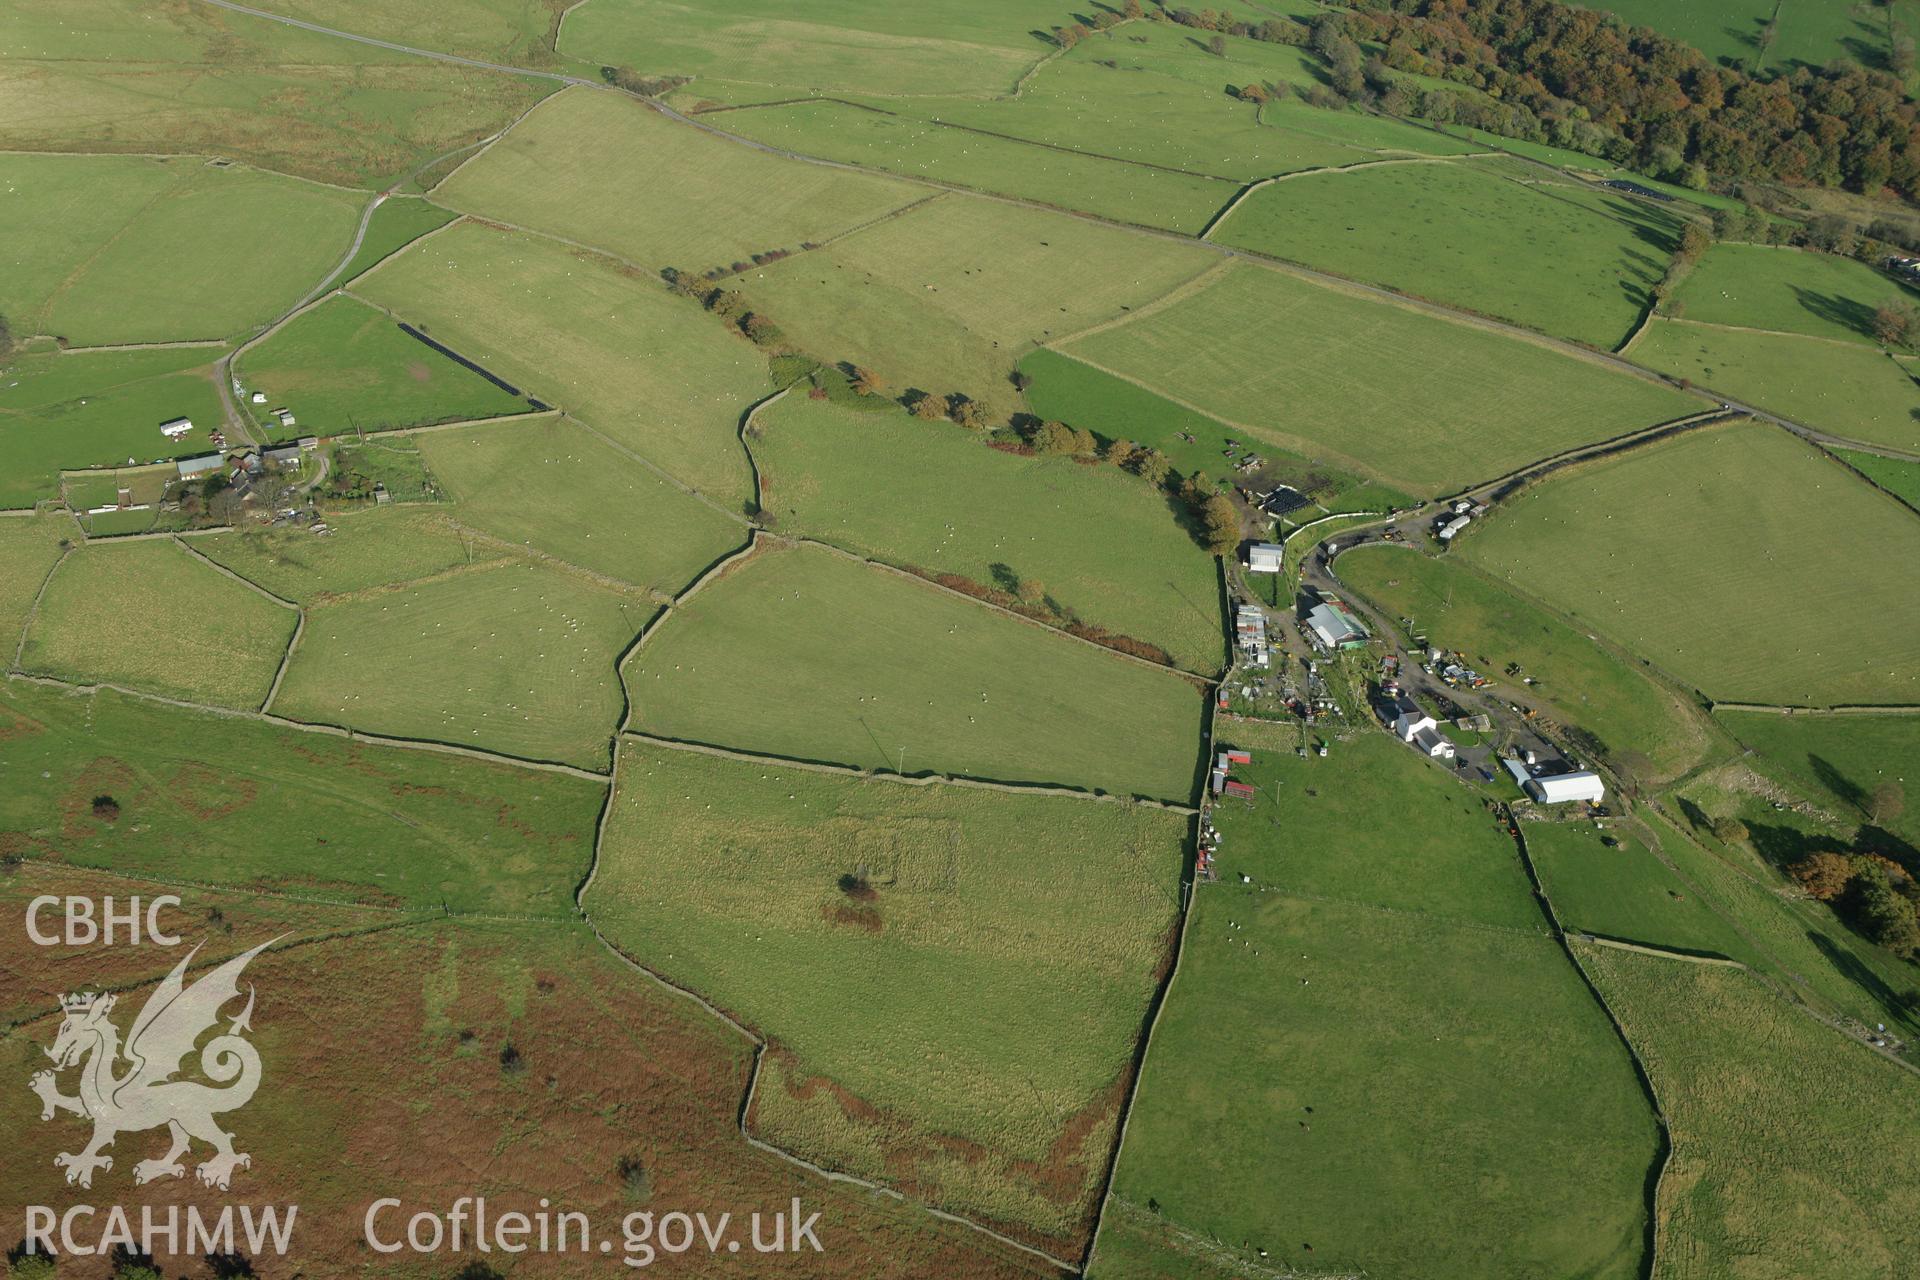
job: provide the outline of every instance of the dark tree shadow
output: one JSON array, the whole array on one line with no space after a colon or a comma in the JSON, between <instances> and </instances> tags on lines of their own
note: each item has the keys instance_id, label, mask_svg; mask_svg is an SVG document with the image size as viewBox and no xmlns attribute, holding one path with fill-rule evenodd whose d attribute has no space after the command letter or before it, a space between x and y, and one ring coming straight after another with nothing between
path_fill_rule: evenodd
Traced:
<instances>
[{"instance_id":1,"label":"dark tree shadow","mask_svg":"<svg viewBox=\"0 0 1920 1280\"><path fill-rule=\"evenodd\" d=\"M1898 1016L1892 1011L1910 1011L1908 996L1896 992L1882 977L1867 966L1853 953L1826 935L1814 930L1806 930L1806 936L1812 944L1830 963L1838 974L1858 987L1892 1016Z\"/></svg>"},{"instance_id":2,"label":"dark tree shadow","mask_svg":"<svg viewBox=\"0 0 1920 1280\"><path fill-rule=\"evenodd\" d=\"M1864 805L1868 794L1843 774L1838 768L1824 758L1810 753L1807 758L1811 770L1820 783L1847 804L1857 809Z\"/></svg>"}]
</instances>

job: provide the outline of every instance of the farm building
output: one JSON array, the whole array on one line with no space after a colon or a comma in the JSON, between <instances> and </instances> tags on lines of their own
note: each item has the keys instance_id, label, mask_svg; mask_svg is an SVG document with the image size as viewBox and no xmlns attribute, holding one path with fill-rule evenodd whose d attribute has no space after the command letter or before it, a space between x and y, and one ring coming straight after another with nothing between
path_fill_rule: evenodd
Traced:
<instances>
[{"instance_id":1,"label":"farm building","mask_svg":"<svg viewBox=\"0 0 1920 1280\"><path fill-rule=\"evenodd\" d=\"M1412 700L1403 696L1394 705L1393 732L1404 742L1412 743L1419 732L1437 728L1437 721L1427 714Z\"/></svg>"},{"instance_id":2,"label":"farm building","mask_svg":"<svg viewBox=\"0 0 1920 1280\"><path fill-rule=\"evenodd\" d=\"M1430 758L1453 759L1456 753L1454 744L1440 733L1432 720L1428 719L1425 727L1419 728L1410 739L1412 745Z\"/></svg>"},{"instance_id":3,"label":"farm building","mask_svg":"<svg viewBox=\"0 0 1920 1280\"><path fill-rule=\"evenodd\" d=\"M277 447L266 450L262 455L263 460L270 465L289 468L298 466L302 454L298 445Z\"/></svg>"},{"instance_id":4,"label":"farm building","mask_svg":"<svg viewBox=\"0 0 1920 1280\"><path fill-rule=\"evenodd\" d=\"M192 431L193 427L192 420L185 418L179 418L162 423L159 428L162 434L171 439L177 439Z\"/></svg>"},{"instance_id":5,"label":"farm building","mask_svg":"<svg viewBox=\"0 0 1920 1280\"><path fill-rule=\"evenodd\" d=\"M1278 544L1268 543L1254 543L1247 550L1247 567L1250 572L1263 573L1278 573L1282 571L1284 556L1284 547Z\"/></svg>"},{"instance_id":6,"label":"farm building","mask_svg":"<svg viewBox=\"0 0 1920 1280\"><path fill-rule=\"evenodd\" d=\"M221 455L214 454L188 459L182 459L177 462L177 470L180 478L187 479L205 475L221 468L225 462Z\"/></svg>"},{"instance_id":7,"label":"farm building","mask_svg":"<svg viewBox=\"0 0 1920 1280\"><path fill-rule=\"evenodd\" d=\"M267 403L268 397L264 392L256 391L251 394L250 399L251 403L257 405L263 405Z\"/></svg>"},{"instance_id":8,"label":"farm building","mask_svg":"<svg viewBox=\"0 0 1920 1280\"><path fill-rule=\"evenodd\" d=\"M1601 778L1588 770L1571 773L1532 778L1524 785L1529 794L1537 801L1544 804L1552 804L1582 801L1597 803L1605 797L1605 787Z\"/></svg>"},{"instance_id":9,"label":"farm building","mask_svg":"<svg viewBox=\"0 0 1920 1280\"><path fill-rule=\"evenodd\" d=\"M1437 537L1444 541L1450 541L1469 525L1471 521L1471 516L1467 514L1459 514L1448 519L1440 524L1437 530Z\"/></svg>"},{"instance_id":10,"label":"farm building","mask_svg":"<svg viewBox=\"0 0 1920 1280\"><path fill-rule=\"evenodd\" d=\"M1349 649L1361 647L1367 641L1368 633L1362 624L1335 598L1328 596L1308 612L1306 622L1318 643L1329 649Z\"/></svg>"}]
</instances>

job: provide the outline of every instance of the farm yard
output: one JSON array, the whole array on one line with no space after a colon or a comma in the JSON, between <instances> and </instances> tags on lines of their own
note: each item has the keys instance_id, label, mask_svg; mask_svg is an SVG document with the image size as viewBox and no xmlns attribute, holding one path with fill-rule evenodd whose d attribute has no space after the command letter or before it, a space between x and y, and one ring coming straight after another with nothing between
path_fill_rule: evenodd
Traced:
<instances>
[{"instance_id":1,"label":"farm yard","mask_svg":"<svg viewBox=\"0 0 1920 1280\"><path fill-rule=\"evenodd\" d=\"M1703 55L1556 0L1383 4L812 0L14 0L0 15L0 523L0 908L161 896L199 974L264 943L193 1076L232 1080L235 1167L54 1154L133 1097L67 1095L88 1053L156 1065L147 1001L186 950L0 941L0 1064L34 1086L0 1095L9 1203L137 1202L302 1206L288 1256L143 1242L58 1261L59 1276L569 1277L658 1262L674 1273L863 1280L1895 1280L1919 1247L1911 1074L1920 1037L1920 595L1920 155L1919 4L1621 0L1627 17L1699 42ZM445 1222L464 1234L429 1257L375 1253L362 1224L374 1196ZM590 1213L580 1249L511 1259L502 1214ZM53 1275L29 1227L0 1271ZM169 1038L212 1007L186 995L158 1015Z\"/></svg>"},{"instance_id":2,"label":"farm yard","mask_svg":"<svg viewBox=\"0 0 1920 1280\"><path fill-rule=\"evenodd\" d=\"M1920 553L1920 528L1907 510L1784 433L1753 424L1697 431L1533 486L1463 541L1460 549L1473 563L1647 658L1715 700L1812 705L1903 701L1920 697L1919 601L1881 573L1880 567Z\"/></svg>"},{"instance_id":3,"label":"farm yard","mask_svg":"<svg viewBox=\"0 0 1920 1280\"><path fill-rule=\"evenodd\" d=\"M627 663L633 728L648 734L784 757L914 774L933 772L999 781L1039 783L1185 802L1192 795L1203 698L1191 681L1003 614L941 589L816 546L766 548L723 571L668 615Z\"/></svg>"},{"instance_id":4,"label":"farm yard","mask_svg":"<svg viewBox=\"0 0 1920 1280\"><path fill-rule=\"evenodd\" d=\"M46 583L18 661L24 670L85 684L110 683L193 702L251 710L263 703L297 624L295 611L228 577L173 539L80 548L64 558Z\"/></svg>"},{"instance_id":5,"label":"farm yard","mask_svg":"<svg viewBox=\"0 0 1920 1280\"><path fill-rule=\"evenodd\" d=\"M1073 1247L1082 1235L1117 1119L1116 1098L1174 921L1185 816L1133 806L829 775L758 761L730 760L623 740L612 812L587 907L624 952L738 1016L774 1045L748 1121L757 1134L830 1166L916 1187L929 1199ZM1025 1080L1018 1098L1007 1098L984 1082Z\"/></svg>"},{"instance_id":6,"label":"farm yard","mask_svg":"<svg viewBox=\"0 0 1920 1280\"><path fill-rule=\"evenodd\" d=\"M1217 577L1208 557L1152 488L1114 468L1088 468L1066 458L1020 458L986 447L962 428L919 422L903 412L867 413L791 395L757 415L754 448L766 503L787 533L802 533L905 567L960 576L1031 607L1058 624L1075 618L1162 649L1182 668L1211 675L1223 659ZM982 523L974 496L992 494L994 518Z\"/></svg>"},{"instance_id":7,"label":"farm yard","mask_svg":"<svg viewBox=\"0 0 1920 1280\"><path fill-rule=\"evenodd\" d=\"M1659 206L1544 175L1535 165L1506 159L1424 163L1384 163L1356 170L1295 177L1257 189L1212 233L1215 239L1610 349L1635 326L1677 243L1682 219Z\"/></svg>"},{"instance_id":8,"label":"farm yard","mask_svg":"<svg viewBox=\"0 0 1920 1280\"><path fill-rule=\"evenodd\" d=\"M1060 351L1235 424L1261 441L1350 468L1415 493L1442 492L1503 474L1525 461L1688 415L1698 404L1677 392L1500 335L1300 280L1274 270L1237 264L1195 291L1113 327L1063 340Z\"/></svg>"}]
</instances>

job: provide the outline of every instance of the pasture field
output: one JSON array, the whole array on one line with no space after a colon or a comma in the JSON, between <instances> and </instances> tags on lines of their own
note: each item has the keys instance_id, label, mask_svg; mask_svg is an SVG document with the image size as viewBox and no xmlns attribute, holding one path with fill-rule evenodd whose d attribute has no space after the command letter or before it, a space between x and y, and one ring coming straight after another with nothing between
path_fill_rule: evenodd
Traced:
<instances>
[{"instance_id":1,"label":"pasture field","mask_svg":"<svg viewBox=\"0 0 1920 1280\"><path fill-rule=\"evenodd\" d=\"M1641 1055L1668 1120L1673 1149L1657 1195L1657 1280L1789 1275L1810 1280L1891 1280L1905 1273L1920 1239L1914 1224L1920 1198L1920 1132L1915 1122L1920 1090L1912 1075L1786 1004L1745 972L1573 944Z\"/></svg>"},{"instance_id":2,"label":"pasture field","mask_svg":"<svg viewBox=\"0 0 1920 1280\"><path fill-rule=\"evenodd\" d=\"M1361 471L1413 493L1443 492L1495 476L1551 453L1688 414L1697 403L1677 392L1501 335L1303 281L1276 270L1238 264L1200 290L1125 323L1063 342L1062 351L1241 426L1250 434L1308 457Z\"/></svg>"},{"instance_id":3,"label":"pasture field","mask_svg":"<svg viewBox=\"0 0 1920 1280\"><path fill-rule=\"evenodd\" d=\"M1514 660L1538 682L1524 690L1531 701L1546 702L1552 717L1586 731L1615 770L1642 775L1642 782L1675 777L1697 764L1712 747L1705 726L1689 701L1633 668L1634 664L1455 558L1438 558L1385 547L1360 547L1343 554L1337 563L1341 581L1395 619L1410 619L1437 646L1464 651L1485 671L1498 671Z\"/></svg>"},{"instance_id":4,"label":"pasture field","mask_svg":"<svg viewBox=\"0 0 1920 1280\"><path fill-rule=\"evenodd\" d=\"M1176 403L1137 384L1045 347L1024 356L1017 369L1031 381L1023 394L1030 409L1040 418L1064 421L1112 440L1128 439L1166 454L1178 472L1219 474L1246 451L1226 441L1242 439L1238 430L1221 420ZM1308 462L1294 454L1262 448L1269 464L1264 473L1300 489L1322 491L1326 510L1384 510L1413 504L1413 498L1385 486Z\"/></svg>"},{"instance_id":5,"label":"pasture field","mask_svg":"<svg viewBox=\"0 0 1920 1280\"><path fill-rule=\"evenodd\" d=\"M454 54L523 67L545 67L556 61L551 43L568 0L265 0L254 7L332 28Z\"/></svg>"},{"instance_id":6,"label":"pasture field","mask_svg":"<svg viewBox=\"0 0 1920 1280\"><path fill-rule=\"evenodd\" d=\"M524 399L510 394L402 331L391 317L351 296L337 295L308 310L243 355L234 365L235 376L268 395L270 406L285 406L294 413L302 430L327 435L483 418L529 411Z\"/></svg>"},{"instance_id":7,"label":"pasture field","mask_svg":"<svg viewBox=\"0 0 1920 1280\"><path fill-rule=\"evenodd\" d=\"M986 587L1051 601L1059 619L1076 618L1161 647L1182 667L1212 675L1225 659L1217 570L1211 557L1185 532L1165 494L1112 466L1084 466L1066 458L1018 457L990 448L965 428L916 420L903 411L875 414L791 395L755 417L761 435L754 445L766 505L786 532L805 533L896 564L964 576Z\"/></svg>"},{"instance_id":8,"label":"pasture field","mask_svg":"<svg viewBox=\"0 0 1920 1280\"><path fill-rule=\"evenodd\" d=\"M72 538L71 526L60 515L0 518L0 658L9 664L23 632L33 601L62 552L61 542Z\"/></svg>"},{"instance_id":9,"label":"pasture field","mask_svg":"<svg viewBox=\"0 0 1920 1280\"><path fill-rule=\"evenodd\" d=\"M1632 360L1840 437L1911 450L1920 447L1920 392L1912 365L1865 345L1821 341L1798 335L1745 332L1655 318L1629 352Z\"/></svg>"},{"instance_id":10,"label":"pasture field","mask_svg":"<svg viewBox=\"0 0 1920 1280\"><path fill-rule=\"evenodd\" d=\"M1784 716L1722 709L1715 715L1738 740L1759 753L1758 766L1789 780L1843 821L1874 821L1874 793L1891 784L1901 800L1896 813L1882 813L1878 823L1911 842L1920 843L1920 731L1920 715Z\"/></svg>"},{"instance_id":11,"label":"pasture field","mask_svg":"<svg viewBox=\"0 0 1920 1280\"><path fill-rule=\"evenodd\" d=\"M628 666L632 727L655 735L777 755L917 774L931 771L996 780L1035 782L1184 801L1193 795L1203 699L1194 684L898 575L817 547L793 546L764 550L703 587L652 634Z\"/></svg>"},{"instance_id":12,"label":"pasture field","mask_svg":"<svg viewBox=\"0 0 1920 1280\"><path fill-rule=\"evenodd\" d=\"M187 456L211 451L209 432L225 420L209 361L218 353L207 347L87 353L42 352L16 357L0 378L0 507L23 507L59 494L61 470ZM195 428L177 440L161 435L160 424L181 417L191 418Z\"/></svg>"},{"instance_id":13,"label":"pasture field","mask_svg":"<svg viewBox=\"0 0 1920 1280\"><path fill-rule=\"evenodd\" d=\"M1024 73L1056 46L1040 32L1073 21L1071 6L1052 0L1035 6L1030 0L988 0L958 8L910 9L885 0L828 0L799 7L781 0L686 0L668 5L632 0L594 0L567 13L557 44L566 55L595 62L631 65L648 73L669 73L817 93L927 94L931 92L994 95L1010 92Z\"/></svg>"},{"instance_id":14,"label":"pasture field","mask_svg":"<svg viewBox=\"0 0 1920 1280\"><path fill-rule=\"evenodd\" d=\"M371 437L349 438L331 446L330 477L337 475L352 480L355 476L366 481L365 490L370 493L374 484L384 485L394 503L425 503L446 501L445 493L428 467L413 435L402 433L385 433Z\"/></svg>"},{"instance_id":15,"label":"pasture field","mask_svg":"<svg viewBox=\"0 0 1920 1280\"><path fill-rule=\"evenodd\" d=\"M271 710L288 717L604 770L622 703L614 662L656 609L637 595L617 593L555 569L511 562L335 600L313 610Z\"/></svg>"},{"instance_id":16,"label":"pasture field","mask_svg":"<svg viewBox=\"0 0 1920 1280\"><path fill-rule=\"evenodd\" d=\"M159 879L280 888L359 902L418 908L569 914L573 888L586 871L604 788L587 780L424 752L384 747L252 721L182 710L106 691L83 696L17 682L0 683L0 708L8 727L0 742L6 787L0 790L0 840L11 852ZM120 814L111 820L94 815L91 800L111 794Z\"/></svg>"},{"instance_id":17,"label":"pasture field","mask_svg":"<svg viewBox=\"0 0 1920 1280\"><path fill-rule=\"evenodd\" d=\"M386 585L406 582L501 558L503 553L460 533L442 507L371 506L326 512L331 533L319 538L306 528L285 525L237 529L232 535L195 539L194 547L200 553L283 598L308 605Z\"/></svg>"},{"instance_id":18,"label":"pasture field","mask_svg":"<svg viewBox=\"0 0 1920 1280\"><path fill-rule=\"evenodd\" d=\"M230 157L277 172L370 189L384 187L435 156L495 133L553 89L545 81L442 64L208 6L172 5L159 9L143 0L15 0L0 15L0 147L14 150L192 154ZM176 242L167 246L170 255L202 251ZM337 255L351 234L351 220L332 251Z\"/></svg>"},{"instance_id":19,"label":"pasture field","mask_svg":"<svg viewBox=\"0 0 1920 1280\"><path fill-rule=\"evenodd\" d=\"M1175 813L1061 797L1017 796L945 785L913 786L712 757L626 739L620 747L615 798L587 908L617 946L752 1025L775 1044L751 1117L755 1134L834 1167L907 1185L924 1198L1075 1244L1083 1233L1118 1116L1115 1087L1124 1075L1173 927L1188 818ZM993 1084L1026 1081L1017 1092Z\"/></svg>"},{"instance_id":20,"label":"pasture field","mask_svg":"<svg viewBox=\"0 0 1920 1280\"><path fill-rule=\"evenodd\" d=\"M822 359L865 364L897 387L915 386L943 394L953 389L1000 407L1013 398L1006 381L1023 354L1146 305L1205 272L1217 258L1199 247L1137 235L1050 213L951 194L821 249L744 274L736 286L801 345Z\"/></svg>"},{"instance_id":21,"label":"pasture field","mask_svg":"<svg viewBox=\"0 0 1920 1280\"><path fill-rule=\"evenodd\" d=\"M1142 166L1100 155L1052 148L980 132L958 129L891 110L825 100L744 108L707 116L705 122L768 146L991 193L1002 194L1134 224L1197 234L1238 191L1238 183L1218 177Z\"/></svg>"},{"instance_id":22,"label":"pasture field","mask_svg":"<svg viewBox=\"0 0 1920 1280\"><path fill-rule=\"evenodd\" d=\"M1610 11L1631 25L1647 27L1688 44L1718 61L1738 60L1755 65L1759 60L1758 41L1762 29L1778 7L1781 11L1781 35L1784 39L1789 12L1810 0L1791 0L1781 5L1772 0L1663 0L1606 0L1582 6Z\"/></svg>"},{"instance_id":23,"label":"pasture field","mask_svg":"<svg viewBox=\"0 0 1920 1280\"><path fill-rule=\"evenodd\" d=\"M1532 862L1565 928L1657 947L1750 960L1754 952L1702 891L1686 882L1656 856L1640 836L1612 822L1608 834L1619 843L1609 849L1591 824L1567 821L1526 822L1521 828Z\"/></svg>"},{"instance_id":24,"label":"pasture field","mask_svg":"<svg viewBox=\"0 0 1920 1280\"><path fill-rule=\"evenodd\" d=\"M301 1205L295 1246L305 1275L334 1278L365 1270L368 1187L400 1187L450 1205L459 1195L485 1196L491 1212L535 1214L555 1187L634 1263L668 1261L657 1233L629 1246L620 1228L635 1209L697 1203L735 1239L747 1240L751 1213L785 1211L796 1196L819 1218L822 1253L809 1252L808 1274L824 1280L905 1280L917 1276L1004 1280L1048 1274L960 1226L936 1222L921 1210L823 1181L741 1141L734 1118L749 1069L748 1042L686 1001L636 977L578 924L445 920L329 937L390 922L390 915L194 891L198 911L217 910L234 927L208 947L218 957L284 933L288 944L258 957L246 970L259 995L250 1035L267 1066L266 1084L236 1126L254 1162L236 1175L232 1194L252 1202ZM10 928L0 994L28 1021L0 1047L0 1062L26 1080L56 1032L60 995L73 972ZM68 1205L78 1196L50 1160L8 1161L0 1191L9 1203ZM134 1010L175 954L158 947L119 947L86 960L116 973ZM17 921L31 893L100 892L100 881L32 867L5 885L4 909ZM73 1120L41 1126L39 1099L21 1087L0 1102L0 1124L48 1143L65 1139ZM568 1251L549 1253L541 1274L577 1280L619 1264L582 1246L574 1227ZM183 1251L154 1259L170 1275L197 1273L204 1260ZM376 1219L376 1235L404 1241L407 1210ZM215 1215L219 1200L190 1182L178 1196ZM151 1152L152 1134L122 1139L127 1162ZM636 1157L645 1172L625 1180L621 1162Z\"/></svg>"},{"instance_id":25,"label":"pasture field","mask_svg":"<svg viewBox=\"0 0 1920 1280\"><path fill-rule=\"evenodd\" d=\"M1882 567L1920 555L1920 529L1911 512L1780 430L1743 424L1689 433L1530 487L1460 541L1467 558L1720 701L1816 705L1920 701L1920 600L1887 576Z\"/></svg>"},{"instance_id":26,"label":"pasture field","mask_svg":"<svg viewBox=\"0 0 1920 1280\"><path fill-rule=\"evenodd\" d=\"M1645 1176L1655 1153L1656 1130L1624 1049L1544 925L1509 837L1440 771L1379 732L1334 742L1328 761L1294 757L1292 730L1231 724L1220 740L1253 750L1256 802L1217 806L1224 883L1199 887L1181 963L1148 1055L1116 1175L1110 1230L1122 1241L1109 1268L1104 1234L1092 1275L1246 1275L1254 1268L1478 1279L1550 1275L1632 1278L1641 1263ZM1567 1161L1560 1142L1578 1131L1580 1160Z\"/></svg>"},{"instance_id":27,"label":"pasture field","mask_svg":"<svg viewBox=\"0 0 1920 1280\"><path fill-rule=\"evenodd\" d=\"M343 286L422 236L440 228L459 216L420 197L404 196L389 196L376 209L369 223L360 248L334 282Z\"/></svg>"},{"instance_id":28,"label":"pasture field","mask_svg":"<svg viewBox=\"0 0 1920 1280\"><path fill-rule=\"evenodd\" d=\"M1686 275L1675 295L1689 321L1738 326L1872 344L1875 308L1889 300L1920 302L1920 292L1854 259L1816 252L1726 242L1712 247Z\"/></svg>"},{"instance_id":29,"label":"pasture field","mask_svg":"<svg viewBox=\"0 0 1920 1280\"><path fill-rule=\"evenodd\" d=\"M1295 177L1258 189L1219 226L1215 239L1606 348L1614 347L1636 324L1678 241L1683 219L1654 205L1577 183L1544 181L1533 167L1503 160L1406 163Z\"/></svg>"},{"instance_id":30,"label":"pasture field","mask_svg":"<svg viewBox=\"0 0 1920 1280\"><path fill-rule=\"evenodd\" d=\"M911 202L926 193L904 183L789 160L750 149L677 122L622 94L575 87L557 95L433 190L434 201L455 209L584 243L632 261L649 276L666 266L699 272L774 250L798 250L804 242L821 242ZM630 166L608 165L608 154L644 155L647 163Z\"/></svg>"},{"instance_id":31,"label":"pasture field","mask_svg":"<svg viewBox=\"0 0 1920 1280\"><path fill-rule=\"evenodd\" d=\"M1882 487L1895 494L1910 506L1920 510L1920 462L1884 457L1879 455L1850 450L1835 449L1836 454Z\"/></svg>"},{"instance_id":32,"label":"pasture field","mask_svg":"<svg viewBox=\"0 0 1920 1280\"><path fill-rule=\"evenodd\" d=\"M747 501L752 477L737 435L740 415L769 389L765 361L753 347L691 304L587 251L468 222L396 257L360 280L354 290L548 403L562 407L689 485L726 504Z\"/></svg>"},{"instance_id":33,"label":"pasture field","mask_svg":"<svg viewBox=\"0 0 1920 1280\"><path fill-rule=\"evenodd\" d=\"M537 421L424 433L417 438L422 454L458 505L454 516L463 524L645 590L675 595L712 563L746 543L746 529L616 451L576 423L559 417Z\"/></svg>"},{"instance_id":34,"label":"pasture field","mask_svg":"<svg viewBox=\"0 0 1920 1280\"><path fill-rule=\"evenodd\" d=\"M69 555L49 581L26 639L21 669L83 683L110 682L153 693L223 707L256 710L266 696L296 626L295 612L224 576L171 539L83 546Z\"/></svg>"}]
</instances>

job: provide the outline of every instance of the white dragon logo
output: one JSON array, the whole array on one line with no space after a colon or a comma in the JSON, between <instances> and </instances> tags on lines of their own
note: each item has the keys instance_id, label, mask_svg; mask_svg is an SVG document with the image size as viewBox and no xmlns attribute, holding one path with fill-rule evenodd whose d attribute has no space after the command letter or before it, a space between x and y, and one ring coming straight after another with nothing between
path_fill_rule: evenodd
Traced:
<instances>
[{"instance_id":1,"label":"white dragon logo","mask_svg":"<svg viewBox=\"0 0 1920 1280\"><path fill-rule=\"evenodd\" d=\"M250 1029L255 996L250 985L245 1010L199 1051L199 1071L222 1088L174 1077L202 1035L217 1024L221 1008L239 995L238 975L271 941L229 960L188 987L182 981L197 946L160 983L133 1022L124 1046L110 1016L117 1002L113 995L77 994L62 997L63 1018L53 1046L46 1051L56 1067L35 1073L29 1085L43 1102L42 1121L64 1110L92 1120L95 1129L84 1151L54 1157L69 1183L90 1188L94 1170L112 1170L112 1157L101 1154L120 1134L167 1126L172 1147L161 1158L139 1161L134 1167L135 1184L186 1174L180 1160L195 1138L214 1147L214 1154L195 1170L200 1183L226 1191L235 1168L250 1167L251 1157L233 1150L232 1137L213 1120L216 1114L236 1110L252 1099L262 1077L259 1053L241 1034ZM83 1063L76 1097L59 1093L56 1073Z\"/></svg>"}]
</instances>

